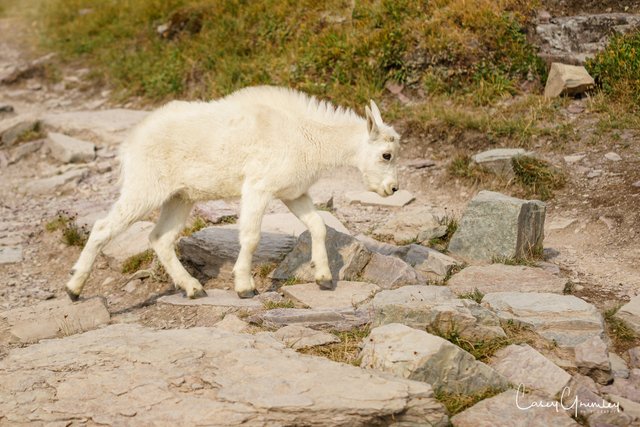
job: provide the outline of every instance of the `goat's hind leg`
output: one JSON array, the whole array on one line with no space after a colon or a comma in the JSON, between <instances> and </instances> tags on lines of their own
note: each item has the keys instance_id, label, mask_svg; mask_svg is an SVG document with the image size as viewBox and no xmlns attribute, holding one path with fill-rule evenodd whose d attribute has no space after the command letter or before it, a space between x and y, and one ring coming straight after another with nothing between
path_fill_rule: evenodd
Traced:
<instances>
[{"instance_id":1,"label":"goat's hind leg","mask_svg":"<svg viewBox=\"0 0 640 427\"><path fill-rule=\"evenodd\" d=\"M148 213L154 207L144 205L136 202L125 197L121 197L114 205L106 217L95 222L88 240L83 249L80 256L71 271L71 278L67 283L65 289L70 298L74 301L78 300L96 258L101 249L114 237L124 231L128 226Z\"/></svg>"},{"instance_id":2,"label":"goat's hind leg","mask_svg":"<svg viewBox=\"0 0 640 427\"><path fill-rule=\"evenodd\" d=\"M207 295L199 281L191 276L182 265L176 255L174 245L176 239L183 228L192 207L192 202L185 200L179 196L173 196L162 205L160 217L150 236L150 242L160 261L176 286L183 289L186 293L187 297L192 298L203 297Z\"/></svg>"}]
</instances>

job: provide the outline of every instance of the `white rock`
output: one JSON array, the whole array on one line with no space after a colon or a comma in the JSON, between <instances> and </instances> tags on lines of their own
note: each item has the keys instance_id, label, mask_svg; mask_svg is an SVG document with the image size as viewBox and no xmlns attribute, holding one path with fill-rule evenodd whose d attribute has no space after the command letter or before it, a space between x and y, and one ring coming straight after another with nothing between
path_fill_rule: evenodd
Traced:
<instances>
[{"instance_id":1,"label":"white rock","mask_svg":"<svg viewBox=\"0 0 640 427\"><path fill-rule=\"evenodd\" d=\"M578 162L586 157L586 154L573 154L575 155L564 156L564 161L568 164L572 164Z\"/></svg>"},{"instance_id":2,"label":"white rock","mask_svg":"<svg viewBox=\"0 0 640 427\"><path fill-rule=\"evenodd\" d=\"M374 284L362 282L342 281L338 281L332 290L321 289L316 283L310 283L287 286L283 286L281 289L284 295L296 300L313 309L354 307L371 298L380 290L380 287Z\"/></svg>"},{"instance_id":3,"label":"white rock","mask_svg":"<svg viewBox=\"0 0 640 427\"><path fill-rule=\"evenodd\" d=\"M314 330L303 326L295 325L291 325L278 329L273 335L279 340L283 342L286 346L297 350L300 349L323 345L340 342L339 338L333 334Z\"/></svg>"},{"instance_id":4,"label":"white rock","mask_svg":"<svg viewBox=\"0 0 640 427\"><path fill-rule=\"evenodd\" d=\"M357 203L365 205L372 205L396 207L401 207L406 205L415 199L414 195L408 191L404 190L400 190L390 196L383 197L373 192L368 191L350 192L346 193L345 196L348 202L352 204Z\"/></svg>"},{"instance_id":5,"label":"white rock","mask_svg":"<svg viewBox=\"0 0 640 427\"><path fill-rule=\"evenodd\" d=\"M604 155L604 157L608 160L612 161L617 162L622 160L622 157L616 153L614 152L610 152Z\"/></svg>"},{"instance_id":6,"label":"white rock","mask_svg":"<svg viewBox=\"0 0 640 427\"><path fill-rule=\"evenodd\" d=\"M491 366L513 384L517 386L521 384L527 388L537 390L552 398L561 392L570 380L572 376L527 344L517 345L513 344L497 351L490 362Z\"/></svg>"},{"instance_id":7,"label":"white rock","mask_svg":"<svg viewBox=\"0 0 640 427\"><path fill-rule=\"evenodd\" d=\"M555 62L551 64L543 96L551 98L559 96L562 94L569 95L575 95L583 93L596 85L594 80L583 66L574 66Z\"/></svg>"},{"instance_id":8,"label":"white rock","mask_svg":"<svg viewBox=\"0 0 640 427\"><path fill-rule=\"evenodd\" d=\"M373 231L373 235L383 239L392 238L396 243L401 244L410 241L422 241L437 237L443 236L446 232L447 227L443 223L445 215L444 210L439 210L427 207L420 207L400 212L393 216L384 224L378 227Z\"/></svg>"},{"instance_id":9,"label":"white rock","mask_svg":"<svg viewBox=\"0 0 640 427\"><path fill-rule=\"evenodd\" d=\"M64 173L46 178L40 179L27 183L23 189L24 192L32 194L49 194L55 192L66 192L76 188L77 184L87 176L89 171L85 168L81 168L79 169L72 169Z\"/></svg>"},{"instance_id":10,"label":"white rock","mask_svg":"<svg viewBox=\"0 0 640 427\"><path fill-rule=\"evenodd\" d=\"M93 143L70 137L66 135L52 132L47 135L46 145L53 157L58 160L64 163L85 163L94 160L96 156L95 147Z\"/></svg>"},{"instance_id":11,"label":"white rock","mask_svg":"<svg viewBox=\"0 0 640 427\"><path fill-rule=\"evenodd\" d=\"M23 259L23 248L20 246L16 247L0 247L0 265L5 264L20 263Z\"/></svg>"},{"instance_id":12,"label":"white rock","mask_svg":"<svg viewBox=\"0 0 640 427\"><path fill-rule=\"evenodd\" d=\"M630 372L626 362L623 358L615 353L611 352L609 354L609 360L614 377L624 378L628 378Z\"/></svg>"}]
</instances>

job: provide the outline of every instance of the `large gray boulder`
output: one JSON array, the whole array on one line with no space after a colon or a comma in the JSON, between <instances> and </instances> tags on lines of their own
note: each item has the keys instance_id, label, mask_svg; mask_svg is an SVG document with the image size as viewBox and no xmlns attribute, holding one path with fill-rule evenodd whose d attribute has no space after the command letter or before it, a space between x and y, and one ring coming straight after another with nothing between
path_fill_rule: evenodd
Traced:
<instances>
[{"instance_id":1,"label":"large gray boulder","mask_svg":"<svg viewBox=\"0 0 640 427\"><path fill-rule=\"evenodd\" d=\"M444 407L434 399L432 388L427 384L382 375L318 357L303 355L287 348L268 334L249 335L226 332L216 328L197 328L157 331L131 324L119 324L72 337L44 342L30 347L12 350L0 363L0 413L4 422L10 424L67 424L86 419L91 424L140 426L157 425L191 425L260 426L264 425L363 426L386 422L398 425L422 425L446 426L448 421Z\"/></svg>"},{"instance_id":2,"label":"large gray boulder","mask_svg":"<svg viewBox=\"0 0 640 427\"><path fill-rule=\"evenodd\" d=\"M329 261L329 265L334 281L341 280L356 280L359 274L370 260L371 254L360 241L349 235L337 231L327 226L326 244ZM304 282L313 282L315 271L311 264L311 237L308 230L301 234L292 250L290 251L272 274L272 278L285 281L293 276Z\"/></svg>"},{"instance_id":3,"label":"large gray boulder","mask_svg":"<svg viewBox=\"0 0 640 427\"><path fill-rule=\"evenodd\" d=\"M442 338L401 324L394 323L374 328L366 340L360 355L362 359L361 366L368 369L373 369L390 373L396 376L425 382L432 385L434 390L451 393L474 394L492 388L505 388L508 384L505 378L483 363L475 360L473 356L457 346Z\"/></svg>"},{"instance_id":4,"label":"large gray boulder","mask_svg":"<svg viewBox=\"0 0 640 427\"><path fill-rule=\"evenodd\" d=\"M550 397L554 397L561 392L571 379L571 375L556 365L540 353L527 344L517 345L513 344L501 349L496 352L492 358L490 365L498 372L508 379L512 384L517 385L522 384L529 390L536 390Z\"/></svg>"},{"instance_id":5,"label":"large gray boulder","mask_svg":"<svg viewBox=\"0 0 640 427\"><path fill-rule=\"evenodd\" d=\"M418 285L416 286L407 286L394 290L387 290L379 292L373 299L372 303L373 313L373 325L377 326L393 323L400 323L421 330L444 333L456 331L463 339L473 341L488 340L506 336L500 325L498 317L494 313L475 302L467 299L457 299L447 287Z\"/></svg>"},{"instance_id":6,"label":"large gray boulder","mask_svg":"<svg viewBox=\"0 0 640 427\"><path fill-rule=\"evenodd\" d=\"M565 288L566 280L555 275L541 268L516 265L514 266L497 263L491 265L481 266L470 266L453 275L447 283L448 287L454 292L458 294L470 293L476 289L484 294L496 292L544 292L561 294Z\"/></svg>"},{"instance_id":7,"label":"large gray boulder","mask_svg":"<svg viewBox=\"0 0 640 427\"><path fill-rule=\"evenodd\" d=\"M560 402L554 401L542 394L536 393L525 394L514 390L508 390L502 393L482 401L451 418L451 422L454 427L509 427L513 426L524 427L577 427L581 426L568 415L562 411L557 411L552 407L545 407L541 405L547 402L560 407Z\"/></svg>"},{"instance_id":8,"label":"large gray boulder","mask_svg":"<svg viewBox=\"0 0 640 427\"><path fill-rule=\"evenodd\" d=\"M50 151L52 157L64 163L78 163L89 162L95 159L96 155L96 148L93 143L85 141L62 134L52 132L47 135L46 146Z\"/></svg>"},{"instance_id":9,"label":"large gray boulder","mask_svg":"<svg viewBox=\"0 0 640 427\"><path fill-rule=\"evenodd\" d=\"M485 295L482 300L482 305L492 310L503 320L511 320L532 328L537 333L547 339L555 341L560 347L573 348L579 344L595 336L604 336L604 320L596 307L575 296L544 293L498 292Z\"/></svg>"},{"instance_id":10,"label":"large gray boulder","mask_svg":"<svg viewBox=\"0 0 640 427\"><path fill-rule=\"evenodd\" d=\"M230 277L232 269L240 250L239 238L237 229L229 229L218 227L208 227L197 232L190 236L182 238L178 241L178 246L181 256L181 260L191 269L195 276L202 280L207 280L214 277ZM280 262L293 248L296 241L295 237L286 234L274 233L261 233L260 243L253 257L253 265Z\"/></svg>"},{"instance_id":11,"label":"large gray boulder","mask_svg":"<svg viewBox=\"0 0 640 427\"><path fill-rule=\"evenodd\" d=\"M605 48L611 36L615 34L623 34L640 28L640 16L626 13L606 13L602 14L591 14L575 16L561 16L553 18L536 26L536 36L540 41L541 49L539 55L551 62L563 62L573 64L583 64L586 60Z\"/></svg>"},{"instance_id":12,"label":"large gray boulder","mask_svg":"<svg viewBox=\"0 0 640 427\"><path fill-rule=\"evenodd\" d=\"M543 246L545 212L547 207L543 202L535 200L522 200L491 191L482 191L472 199L463 215L458 228L452 238L448 249L453 253L469 259L486 260L491 260L496 257L527 257L540 252Z\"/></svg>"}]
</instances>

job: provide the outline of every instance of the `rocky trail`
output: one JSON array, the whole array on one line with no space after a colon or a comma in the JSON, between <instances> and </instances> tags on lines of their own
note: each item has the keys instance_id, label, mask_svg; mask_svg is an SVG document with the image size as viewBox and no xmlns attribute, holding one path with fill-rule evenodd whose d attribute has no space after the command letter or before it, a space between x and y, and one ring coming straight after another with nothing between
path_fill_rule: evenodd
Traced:
<instances>
[{"instance_id":1,"label":"rocky trail","mask_svg":"<svg viewBox=\"0 0 640 427\"><path fill-rule=\"evenodd\" d=\"M144 109L114 104L107 89L90 86L87 69L66 67L59 82L44 78L51 55L36 58L15 40L3 37L0 41L0 425L404 425L507 426L640 425L640 340L621 338L623 324L640 336L640 149L638 130L621 129L618 138L588 144L596 120L587 98L573 100L558 114L571 118L583 141L578 146L554 147L551 140L541 138L532 149L567 174L568 184L546 203L522 200L468 186L446 171L455 149L444 141L405 140L401 165L402 191L385 200L364 191L357 171L343 170L321 179L310 192L329 228L327 242L332 272L340 279L333 291L321 291L312 283L308 233L280 202L272 203L263 222L262 242L253 262L260 295L247 301L234 295L230 269L237 254L237 201L200 203L192 213L191 224L207 223L179 239L180 258L207 290L210 297L189 301L175 290L155 261L144 257L154 216L135 224L102 251L80 302L71 304L62 288L81 248L62 241L64 231L86 230L110 208L118 193L118 146L128 131L147 115ZM529 265L503 265L481 250L511 259L541 243L545 259ZM447 253L425 246L445 234L451 217L460 222ZM453 396L477 396L478 403L454 416L444 405ZM560 411L534 404L558 400L568 407L576 399L597 408ZM0 33L9 34L18 23L2 18ZM567 386L572 394L559 397Z\"/></svg>"}]
</instances>

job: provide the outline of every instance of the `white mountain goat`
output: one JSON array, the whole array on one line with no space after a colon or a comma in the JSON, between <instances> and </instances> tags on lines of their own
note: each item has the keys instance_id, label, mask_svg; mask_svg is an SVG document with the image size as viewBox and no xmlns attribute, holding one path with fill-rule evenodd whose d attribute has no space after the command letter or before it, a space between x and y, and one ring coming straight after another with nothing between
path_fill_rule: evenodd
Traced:
<instances>
[{"instance_id":1,"label":"white mountain goat","mask_svg":"<svg viewBox=\"0 0 640 427\"><path fill-rule=\"evenodd\" d=\"M333 284L325 244L326 229L307 192L322 172L343 166L355 166L360 170L367 186L382 196L392 195L398 188L396 161L400 137L393 128L384 124L375 102L365 108L366 120L348 109L336 108L328 103L290 89L263 86L242 89L224 98L210 102L171 102L151 114L134 129L120 150L122 187L120 196L106 217L95 223L87 243L73 269L65 290L74 301L79 297L97 255L108 241L157 207L161 207L160 217L150 236L150 242L160 261L176 285L184 290L189 298L206 296L203 286L185 270L175 254L174 245L195 201L241 197L240 228L239 237L241 249L233 270L236 293L245 299L256 294L251 272L252 257L259 243L262 215L272 198L279 198L307 226L312 238L312 261L315 266L315 280L319 286L329 288Z\"/></svg>"}]
</instances>

